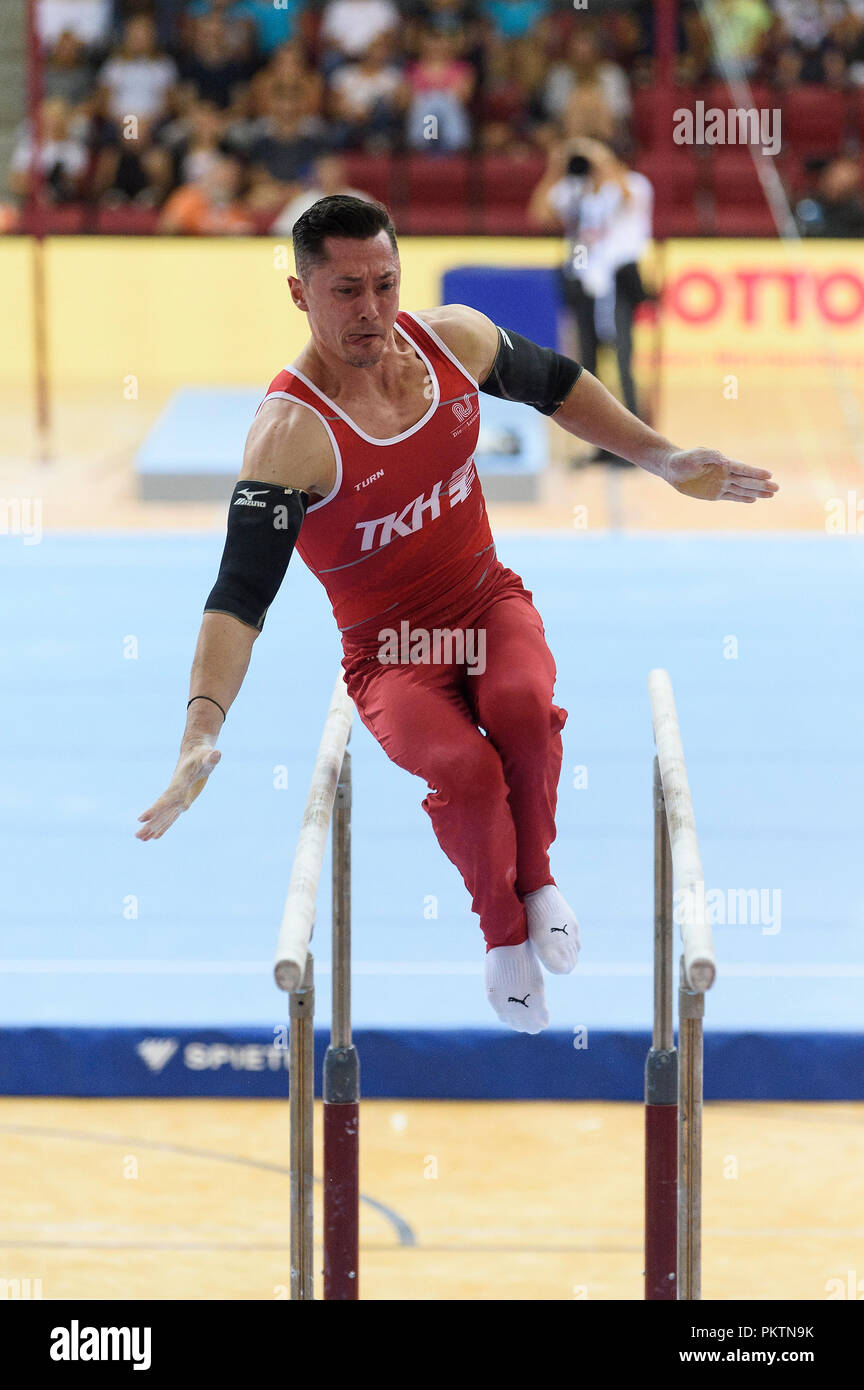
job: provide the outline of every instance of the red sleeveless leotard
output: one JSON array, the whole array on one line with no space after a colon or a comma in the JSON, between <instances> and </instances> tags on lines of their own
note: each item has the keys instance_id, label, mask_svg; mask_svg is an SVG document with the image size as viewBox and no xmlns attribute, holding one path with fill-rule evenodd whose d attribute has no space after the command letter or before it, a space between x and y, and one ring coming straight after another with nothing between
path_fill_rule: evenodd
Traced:
<instances>
[{"instance_id":1,"label":"red sleeveless leotard","mask_svg":"<svg viewBox=\"0 0 864 1390\"><path fill-rule=\"evenodd\" d=\"M297 369L287 368L274 378L266 394L302 403L315 412L328 431L337 464L336 483L331 493L308 507L296 548L306 564L325 586L344 643L352 646L376 644L379 626L393 627L403 615L437 612L443 621L471 602L492 567L498 568L484 500L473 458L479 431L478 386L432 329L404 310L397 317L395 329L412 345L427 368L433 394L426 413L413 427L388 440L371 438Z\"/></svg>"}]
</instances>

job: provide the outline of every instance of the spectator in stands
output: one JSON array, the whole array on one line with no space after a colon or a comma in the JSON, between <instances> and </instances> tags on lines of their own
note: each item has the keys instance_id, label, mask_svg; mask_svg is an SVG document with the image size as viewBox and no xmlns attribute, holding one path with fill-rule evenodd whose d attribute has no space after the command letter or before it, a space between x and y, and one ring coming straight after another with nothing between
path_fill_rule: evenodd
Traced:
<instances>
[{"instance_id":1,"label":"spectator in stands","mask_svg":"<svg viewBox=\"0 0 864 1390\"><path fill-rule=\"evenodd\" d=\"M395 34L401 22L399 12L392 0L328 0L324 10L320 36L323 45L322 68L328 77L341 62L359 58L375 39L385 34Z\"/></svg>"},{"instance_id":2,"label":"spectator in stands","mask_svg":"<svg viewBox=\"0 0 864 1390\"><path fill-rule=\"evenodd\" d=\"M309 175L315 160L327 151L330 140L323 122L304 113L302 89L287 83L274 84L270 97L270 112L264 131L250 148L250 161L252 166L254 206L260 209L282 205L299 190L297 186Z\"/></svg>"},{"instance_id":3,"label":"spectator in stands","mask_svg":"<svg viewBox=\"0 0 864 1390\"><path fill-rule=\"evenodd\" d=\"M240 162L232 156L221 156L209 168L201 181L182 186L173 193L166 203L159 220L158 231L164 233L195 235L249 235L254 229L254 223L245 206L241 194L243 171Z\"/></svg>"},{"instance_id":4,"label":"spectator in stands","mask_svg":"<svg viewBox=\"0 0 864 1390\"><path fill-rule=\"evenodd\" d=\"M566 304L575 317L579 341L578 360L595 375L599 343L615 343L622 393L629 411L640 414L631 368L633 319L636 307L646 299L637 265L652 237L653 186L643 175L628 169L610 148L594 140L567 141L552 150L546 174L536 188L529 206L529 220L541 229L562 228L568 240L568 255L560 275ZM594 458L611 463L623 462L601 450Z\"/></svg>"},{"instance_id":5,"label":"spectator in stands","mask_svg":"<svg viewBox=\"0 0 864 1390\"><path fill-rule=\"evenodd\" d=\"M275 83L286 83L299 89L302 94L300 98L304 115L308 117L317 117L321 115L325 88L322 74L309 65L304 45L295 39L276 50L267 66L254 75L253 84L259 101L266 107L268 98L266 92Z\"/></svg>"},{"instance_id":6,"label":"spectator in stands","mask_svg":"<svg viewBox=\"0 0 864 1390\"><path fill-rule=\"evenodd\" d=\"M820 176L815 197L804 199L795 210L798 223L804 235L834 238L864 238L864 197L862 193L862 176L859 160L844 155L830 162Z\"/></svg>"},{"instance_id":7,"label":"spectator in stands","mask_svg":"<svg viewBox=\"0 0 864 1390\"><path fill-rule=\"evenodd\" d=\"M333 119L341 125L340 142L354 148L361 146L378 150L391 148L399 135L402 115L408 100L408 95L400 68L391 59L391 42L388 35L380 35L357 62L343 64L332 74L330 82L330 109Z\"/></svg>"},{"instance_id":8,"label":"spectator in stands","mask_svg":"<svg viewBox=\"0 0 864 1390\"><path fill-rule=\"evenodd\" d=\"M803 74L804 62L803 54L794 46L786 45L777 54L774 66L773 85L778 92L787 93L794 91L801 83Z\"/></svg>"},{"instance_id":9,"label":"spectator in stands","mask_svg":"<svg viewBox=\"0 0 864 1390\"><path fill-rule=\"evenodd\" d=\"M459 56L468 57L471 50L476 49L482 38L483 21L479 0L415 0L406 8L413 37L412 47L416 50L422 33L429 30L446 33L454 40Z\"/></svg>"},{"instance_id":10,"label":"spectator in stands","mask_svg":"<svg viewBox=\"0 0 864 1390\"><path fill-rule=\"evenodd\" d=\"M775 26L775 17L765 0L707 0L705 8L713 39L711 69L714 76L722 78L729 64L750 76L756 72L769 35Z\"/></svg>"},{"instance_id":11,"label":"spectator in stands","mask_svg":"<svg viewBox=\"0 0 864 1390\"><path fill-rule=\"evenodd\" d=\"M602 90L597 86L584 86L573 91L566 105L560 125L560 131L567 139L582 138L596 139L606 144L616 144L622 136L620 124L609 107Z\"/></svg>"},{"instance_id":12,"label":"spectator in stands","mask_svg":"<svg viewBox=\"0 0 864 1390\"><path fill-rule=\"evenodd\" d=\"M485 48L495 44L504 44L509 51L510 65L515 80L529 92L533 92L542 85L548 64L545 52L545 44L548 37L546 24L553 7L549 0L481 0L485 34Z\"/></svg>"},{"instance_id":13,"label":"spectator in stands","mask_svg":"<svg viewBox=\"0 0 864 1390\"><path fill-rule=\"evenodd\" d=\"M304 0L261 0L260 0L194 0L188 7L188 13L195 17L217 12L229 26L245 26L252 35L255 51L267 58L283 44L299 37L302 17L305 6Z\"/></svg>"},{"instance_id":14,"label":"spectator in stands","mask_svg":"<svg viewBox=\"0 0 864 1390\"><path fill-rule=\"evenodd\" d=\"M121 47L101 68L98 80L106 100L106 114L121 125L130 115L145 121L155 121L165 114L171 92L177 80L177 69L173 59L157 52L155 26L148 16L137 16L127 22Z\"/></svg>"},{"instance_id":15,"label":"spectator in stands","mask_svg":"<svg viewBox=\"0 0 864 1390\"><path fill-rule=\"evenodd\" d=\"M405 33L405 49L414 58L418 57L423 34L428 31L444 33L453 40L455 56L465 59L474 68L478 81L483 81L487 56L486 23L482 15L479 0L406 0L405 11L408 21Z\"/></svg>"},{"instance_id":16,"label":"spectator in stands","mask_svg":"<svg viewBox=\"0 0 864 1390\"><path fill-rule=\"evenodd\" d=\"M773 0L773 6L780 20L784 37L808 51L817 51L828 36L833 24L847 8L840 0L803 0Z\"/></svg>"},{"instance_id":17,"label":"spectator in stands","mask_svg":"<svg viewBox=\"0 0 864 1390\"><path fill-rule=\"evenodd\" d=\"M774 0L774 6L781 22L781 37L787 42L793 44L804 57L802 76L804 82L819 82L821 74L821 50L831 34L832 27L845 16L847 6L837 0Z\"/></svg>"},{"instance_id":18,"label":"spectator in stands","mask_svg":"<svg viewBox=\"0 0 864 1390\"><path fill-rule=\"evenodd\" d=\"M93 182L95 196L104 207L116 207L131 204L151 209L160 206L169 192L173 178L172 162L168 151L154 142L152 124L139 117L135 125L121 138L108 140L99 151Z\"/></svg>"},{"instance_id":19,"label":"spectator in stands","mask_svg":"<svg viewBox=\"0 0 864 1390\"><path fill-rule=\"evenodd\" d=\"M40 191L42 201L56 205L77 201L89 160L83 143L72 136L69 129L70 107L61 97L50 97L41 104ZM20 133L12 155L8 184L10 191L21 199L26 199L31 189L32 145L30 132L25 129Z\"/></svg>"},{"instance_id":20,"label":"spectator in stands","mask_svg":"<svg viewBox=\"0 0 864 1390\"><path fill-rule=\"evenodd\" d=\"M69 31L90 51L98 51L105 47L110 35L112 15L111 0L39 0L36 10L36 21L39 35L45 47L50 51L58 42L62 33Z\"/></svg>"},{"instance_id":21,"label":"spectator in stands","mask_svg":"<svg viewBox=\"0 0 864 1390\"><path fill-rule=\"evenodd\" d=\"M269 57L283 45L300 37L303 13L306 8L305 0L281 0L278 6L271 0L240 0L234 7L238 14L248 18L254 23L258 52Z\"/></svg>"},{"instance_id":22,"label":"spectator in stands","mask_svg":"<svg viewBox=\"0 0 864 1390\"><path fill-rule=\"evenodd\" d=\"M407 142L411 148L439 152L452 152L464 149L471 141L471 126L468 109L475 85L475 75L469 63L455 57L453 40L447 34L430 31L422 36L419 60L409 65L406 76L410 95L406 129Z\"/></svg>"},{"instance_id":23,"label":"spectator in stands","mask_svg":"<svg viewBox=\"0 0 864 1390\"><path fill-rule=\"evenodd\" d=\"M298 218L322 197L334 195L348 195L367 201L375 201L370 195L349 185L344 161L340 156L331 154L322 157L316 161L309 183L285 206L269 229L272 234L289 236Z\"/></svg>"},{"instance_id":24,"label":"spectator in stands","mask_svg":"<svg viewBox=\"0 0 864 1390\"><path fill-rule=\"evenodd\" d=\"M48 97L59 97L73 109L83 103L93 87L93 74L83 42L70 30L64 30L58 38L56 46L46 59L43 70L43 96Z\"/></svg>"},{"instance_id":25,"label":"spectator in stands","mask_svg":"<svg viewBox=\"0 0 864 1390\"><path fill-rule=\"evenodd\" d=\"M638 63L649 55L650 49L646 27L642 22L643 12L652 7L640 4L620 10L616 10L606 16L603 21L604 31L609 41L609 50L614 56L614 60L628 75L636 68ZM686 35L682 24L680 42L686 41Z\"/></svg>"},{"instance_id":26,"label":"spectator in stands","mask_svg":"<svg viewBox=\"0 0 864 1390\"><path fill-rule=\"evenodd\" d=\"M530 134L529 105L529 90L521 80L512 45L493 38L486 43L479 117L480 121L479 142L484 151L508 152L515 149Z\"/></svg>"},{"instance_id":27,"label":"spectator in stands","mask_svg":"<svg viewBox=\"0 0 864 1390\"><path fill-rule=\"evenodd\" d=\"M550 69L543 88L543 100L544 114L554 122L564 121L575 93L592 93L599 96L613 124L613 134L621 131L630 115L632 106L628 80L625 73L617 64L603 59L596 40L592 32L577 28L572 34L564 62L553 65Z\"/></svg>"},{"instance_id":28,"label":"spectator in stands","mask_svg":"<svg viewBox=\"0 0 864 1390\"><path fill-rule=\"evenodd\" d=\"M829 43L823 50L821 56L821 84L832 90L844 92L851 90L855 86L851 73L846 53L839 47Z\"/></svg>"},{"instance_id":29,"label":"spectator in stands","mask_svg":"<svg viewBox=\"0 0 864 1390\"><path fill-rule=\"evenodd\" d=\"M221 23L224 42L230 56L238 63L247 64L254 59L257 49L257 36L254 21L237 0L193 0L187 6L183 28L185 49L194 47L196 31L201 20L217 20Z\"/></svg>"},{"instance_id":30,"label":"spectator in stands","mask_svg":"<svg viewBox=\"0 0 864 1390\"><path fill-rule=\"evenodd\" d=\"M224 110L231 106L238 89L251 76L251 64L239 58L229 42L229 33L223 20L215 14L202 16L196 20L193 31L191 49L188 55L181 59L180 72L182 80L193 88L196 99L210 102Z\"/></svg>"},{"instance_id":31,"label":"spectator in stands","mask_svg":"<svg viewBox=\"0 0 864 1390\"><path fill-rule=\"evenodd\" d=\"M490 24L493 32L500 38L508 41L529 38L539 23L548 13L551 7L550 0L482 0L482 9Z\"/></svg>"},{"instance_id":32,"label":"spectator in stands","mask_svg":"<svg viewBox=\"0 0 864 1390\"><path fill-rule=\"evenodd\" d=\"M225 143L226 117L214 103L202 101L194 103L182 117L162 128L160 132L160 144L170 152L174 167L173 181L178 184L188 184L200 182L227 151Z\"/></svg>"}]
</instances>

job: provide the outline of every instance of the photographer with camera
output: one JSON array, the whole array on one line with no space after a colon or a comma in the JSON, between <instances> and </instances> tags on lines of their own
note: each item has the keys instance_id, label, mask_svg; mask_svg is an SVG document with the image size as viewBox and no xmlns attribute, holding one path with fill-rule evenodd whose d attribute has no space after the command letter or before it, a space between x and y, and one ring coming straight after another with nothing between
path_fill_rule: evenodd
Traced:
<instances>
[{"instance_id":1,"label":"photographer with camera","mask_svg":"<svg viewBox=\"0 0 864 1390\"><path fill-rule=\"evenodd\" d=\"M575 320L579 341L579 361L595 376L598 344L615 343L623 400L631 413L640 416L631 368L633 319L636 307L647 298L637 265L652 237L653 187L646 177L630 169L602 142L580 137L552 149L546 174L532 195L528 210L529 220L539 228L564 230L569 249L560 273L564 300ZM624 461L599 449L594 459L620 465Z\"/></svg>"}]
</instances>

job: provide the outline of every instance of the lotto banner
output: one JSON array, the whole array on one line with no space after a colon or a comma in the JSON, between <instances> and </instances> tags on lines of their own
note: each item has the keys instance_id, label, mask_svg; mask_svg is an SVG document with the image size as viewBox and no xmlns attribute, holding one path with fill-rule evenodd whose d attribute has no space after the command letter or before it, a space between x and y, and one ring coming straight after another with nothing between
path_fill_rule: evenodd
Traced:
<instances>
[{"instance_id":1,"label":"lotto banner","mask_svg":"<svg viewBox=\"0 0 864 1390\"><path fill-rule=\"evenodd\" d=\"M661 428L671 435L725 447L744 448L765 458L790 450L812 460L828 451L833 457L857 455L864 438L864 248L858 241L822 241L787 243L763 240L715 241L673 241L666 244L660 342Z\"/></svg>"}]
</instances>

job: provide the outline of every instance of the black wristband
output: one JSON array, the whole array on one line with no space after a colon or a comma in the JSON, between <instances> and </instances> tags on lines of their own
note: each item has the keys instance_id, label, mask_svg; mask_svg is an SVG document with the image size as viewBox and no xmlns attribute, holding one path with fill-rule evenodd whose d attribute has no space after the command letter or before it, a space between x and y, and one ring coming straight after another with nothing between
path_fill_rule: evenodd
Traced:
<instances>
[{"instance_id":1,"label":"black wristband","mask_svg":"<svg viewBox=\"0 0 864 1390\"><path fill-rule=\"evenodd\" d=\"M223 722L227 719L226 713L220 704L214 698L204 695L196 695L189 700L187 704L187 711L191 704L194 700L203 699L207 700L215 704L217 708L219 708L223 716Z\"/></svg>"}]
</instances>

